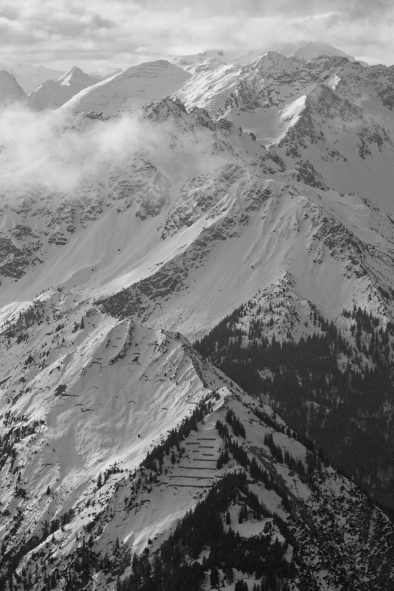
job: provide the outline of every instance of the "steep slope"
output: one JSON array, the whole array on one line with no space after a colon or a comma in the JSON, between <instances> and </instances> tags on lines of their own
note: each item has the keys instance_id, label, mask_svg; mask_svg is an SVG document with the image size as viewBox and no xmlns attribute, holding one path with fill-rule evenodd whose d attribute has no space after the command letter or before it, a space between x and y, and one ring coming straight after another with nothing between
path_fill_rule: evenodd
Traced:
<instances>
[{"instance_id":1,"label":"steep slope","mask_svg":"<svg viewBox=\"0 0 394 591\"><path fill-rule=\"evenodd\" d=\"M141 111L140 139L145 141L144 157L131 146L116 166L103 159L98 175L85 174L68 199L35 183L37 171L4 180L3 222L2 305L12 304L21 288L29 299L50 285L77 286L83 296L99 298L115 314L133 313L167 327L178 327L189 335L195 336L212 327L224 316L279 278L284 271L291 271L301 295L312 301L326 316L333 317L356 304L383 315L391 309L391 302L381 295L391 288L393 234L390 220L359 196L310 187L286 171L282 160L225 120L214 123L202 110L187 114L181 104L163 100ZM164 146L170 146L169 158L163 158ZM172 166L176 160L183 162L182 168ZM330 297L334 290L340 294L339 298ZM227 272L235 266L237 273ZM18 285L12 281L23 277ZM280 178L287 175L287 183Z\"/></svg>"},{"instance_id":2,"label":"steep slope","mask_svg":"<svg viewBox=\"0 0 394 591\"><path fill-rule=\"evenodd\" d=\"M124 71L89 88L82 91L62 107L73 113L90 112L107 115L113 115L121 111L133 109L147 102L169 95L175 94L191 75L182 69L164 60L153 61L131 67Z\"/></svg>"},{"instance_id":3,"label":"steep slope","mask_svg":"<svg viewBox=\"0 0 394 591\"><path fill-rule=\"evenodd\" d=\"M215 70L213 84L209 84L204 95L200 95L194 91L194 87L198 89L201 85L202 74L197 70L193 77L178 94L189 108L193 106L203 107L208 100L212 101L226 93L224 102L220 105L225 111L229 106L254 109L259 106L274 106L284 102L287 98L300 90L305 85L305 78L309 75L305 71L305 62L296 58L288 58L276 52L267 52L243 63L235 62L233 66L216 71ZM309 85L313 82L310 76L306 79Z\"/></svg>"},{"instance_id":4,"label":"steep slope","mask_svg":"<svg viewBox=\"0 0 394 591\"><path fill-rule=\"evenodd\" d=\"M26 549L24 540L27 533L32 540L40 538L45 520L51 520L55 513L69 511L94 489L92 482L102 471L105 479L112 473L129 473L137 467L151 446L188 415L190 410L212 389L224 386L228 380L202 362L186 343L174 335L160 334L129 321L120 323L102 315L98 310L83 304L73 305L73 293L59 289L44 294L12 316L2 329L1 395L2 413L1 449L1 502L2 506L1 531L3 559L6 546L14 548L10 563ZM24 507L23 523L9 529L19 505L19 499L23 499ZM2 568L8 564L2 559ZM19 492L15 497L14 485Z\"/></svg>"},{"instance_id":5,"label":"steep slope","mask_svg":"<svg viewBox=\"0 0 394 591\"><path fill-rule=\"evenodd\" d=\"M123 319L134 318L158 328L178 330L193 338L201 337L225 317L252 299L265 311L261 319L264 337L286 340L312 336L316 328L309 318L318 312L342 331L347 324L343 311L359 307L375 315L383 331L392 313L393 225L389 217L359 195L346 194L302 182L297 171L287 171L283 160L226 120L213 121L204 111L196 109L189 115L179 101L162 100L147 106L140 111L140 138L144 140L144 156L131 146L116 164L102 160L99 174L85 176L69 198L38 187L29 193L21 187L34 186L34 175L13 177L6 189L3 213L2 306L3 321L20 310L20 293L27 302L49 286L62 286L71 291L76 302L88 301L113 317ZM391 460L384 457L384 478L381 463L363 461L363 446L357 445L357 438L369 432L375 411L369 413L349 446L343 444L341 453L327 449L344 466L351 458L359 473L352 473L382 502L390 504ZM310 396L309 392L296 417L279 407L290 423L302 433L308 433ZM379 427L391 442L390 419L385 392L376 412L384 412L384 426ZM355 373L372 360L358 361L358 353L345 348L340 367L345 368L347 360L355 363ZM343 406L343 425L358 419L357 407ZM256 380L250 393L270 392L271 384ZM252 366L242 385L248 390L256 368ZM264 355L258 352L258 370L265 371ZM316 428L312 437L321 444L327 440L322 430L318 438ZM25 199L10 206L12 195L24 194ZM364 481L366 465L377 481ZM346 340L356 345L348 326ZM97 129L110 123L92 122ZM164 145L170 153L163 159ZM173 162L184 163L174 168ZM272 395L273 405L279 400ZM278 179L287 175L287 182Z\"/></svg>"},{"instance_id":6,"label":"steep slope","mask_svg":"<svg viewBox=\"0 0 394 591\"><path fill-rule=\"evenodd\" d=\"M206 109L210 115L215 116L217 112L224 109L227 100L238 79L240 67L236 65L225 65L220 59L210 58L196 65L193 72L193 77L189 79L179 92L177 92L177 96L182 100L187 108L191 108L196 105L200 108Z\"/></svg>"},{"instance_id":7,"label":"steep slope","mask_svg":"<svg viewBox=\"0 0 394 591\"><path fill-rule=\"evenodd\" d=\"M318 85L306 98L303 109L296 121L279 143L277 153L288 161L288 166L300 170L300 176L311 185L322 183L342 193L355 191L366 199L373 199L376 205L387 213L392 213L392 201L390 197L390 190L394 152L392 134L392 130L383 126L380 119L352 101L342 96L339 90L334 90L328 85Z\"/></svg>"},{"instance_id":8,"label":"steep slope","mask_svg":"<svg viewBox=\"0 0 394 591\"><path fill-rule=\"evenodd\" d=\"M4 70L0 70L0 104L2 107L16 103L25 104L27 101L27 96L26 94L17 82L14 76L8 72Z\"/></svg>"},{"instance_id":9,"label":"steep slope","mask_svg":"<svg viewBox=\"0 0 394 591\"><path fill-rule=\"evenodd\" d=\"M267 405L260 405L199 356L180 335L154 332L129 321L115 322L92 308L70 305L70 294L62 290L43 295L9 322L2 332L3 363L28 356L18 383L12 375L3 386L3 397L8 400L2 419L2 547L1 580L18 588L82 589L93 582L97 589L148 588L150 576L157 588L200 589L202 583L218 577L229 591L239 581L262 585L290 585L294 589L388 589L393 581L392 524L355 486L337 473L309 443L304 444ZM52 334L59 348L48 348L47 330L53 326L52 314L59 323ZM180 548L190 556L186 567L175 557ZM149 554L160 556L162 567L159 576L157 557L148 568Z\"/></svg>"},{"instance_id":10,"label":"steep slope","mask_svg":"<svg viewBox=\"0 0 394 591\"><path fill-rule=\"evenodd\" d=\"M313 440L317 447L324 450L333 462L384 506L393 507L393 470L392 407L394 399L392 363L394 327L392 322L387 323L359 308L343 312L333 323L322 317L311 302L300 297L295 290L291 275L287 274L223 320L203 339L195 344L197 350L255 397L264 399L295 429Z\"/></svg>"},{"instance_id":11,"label":"steep slope","mask_svg":"<svg viewBox=\"0 0 394 591\"><path fill-rule=\"evenodd\" d=\"M80 68L75 66L57 80L47 80L32 92L29 94L29 102L33 108L38 110L47 109L57 109L82 90L97 83L97 78L84 73Z\"/></svg>"},{"instance_id":12,"label":"steep slope","mask_svg":"<svg viewBox=\"0 0 394 591\"><path fill-rule=\"evenodd\" d=\"M343 193L357 192L365 199L374 199L377 206L387 213L391 213L390 189L392 170L392 159L393 125L391 113L393 104L392 93L392 68L377 66L365 69L358 62L350 63L347 58L322 56L307 62L274 54L266 54L242 69L227 98L224 116L230 121L253 133L259 142L270 148L283 162L287 170L298 169L300 179L313 186L328 187ZM282 178L291 179L287 172Z\"/></svg>"}]
</instances>

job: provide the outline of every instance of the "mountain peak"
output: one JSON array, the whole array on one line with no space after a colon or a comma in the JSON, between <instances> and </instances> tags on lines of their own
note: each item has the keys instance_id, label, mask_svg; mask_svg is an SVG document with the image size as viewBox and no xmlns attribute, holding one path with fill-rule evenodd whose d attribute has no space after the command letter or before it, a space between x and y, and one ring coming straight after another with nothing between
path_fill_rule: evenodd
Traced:
<instances>
[{"instance_id":1,"label":"mountain peak","mask_svg":"<svg viewBox=\"0 0 394 591\"><path fill-rule=\"evenodd\" d=\"M348 58L351 61L355 61L355 58L349 55L328 43L316 42L311 42L296 51L292 56L308 61L312 59L321 55L330 56L340 56Z\"/></svg>"},{"instance_id":2,"label":"mountain peak","mask_svg":"<svg viewBox=\"0 0 394 591\"><path fill-rule=\"evenodd\" d=\"M58 84L66 86L76 85L80 85L82 81L85 82L89 82L84 87L97 83L97 79L88 75L84 72L78 67L74 66L67 72L56 81ZM82 89L79 87L78 91Z\"/></svg>"},{"instance_id":3,"label":"mountain peak","mask_svg":"<svg viewBox=\"0 0 394 591\"><path fill-rule=\"evenodd\" d=\"M75 66L56 80L50 80L46 81L33 91L30 95L30 101L33 107L39 110L44 109L54 109L58 108L68 101L82 90L90 86L97 84L98 81L96 77L90 76L84 72L79 67Z\"/></svg>"},{"instance_id":4,"label":"mountain peak","mask_svg":"<svg viewBox=\"0 0 394 591\"><path fill-rule=\"evenodd\" d=\"M19 102L23 102L27 100L27 95L18 83L15 78L12 74L5 70L0 70L0 105L9 104L16 101Z\"/></svg>"},{"instance_id":5,"label":"mountain peak","mask_svg":"<svg viewBox=\"0 0 394 591\"><path fill-rule=\"evenodd\" d=\"M175 94L192 75L167 60L157 60L151 62L147 62L131 67L120 73L89 88L82 91L67 103L67 107L75 112L115 113L124 108L134 108L169 95Z\"/></svg>"}]
</instances>

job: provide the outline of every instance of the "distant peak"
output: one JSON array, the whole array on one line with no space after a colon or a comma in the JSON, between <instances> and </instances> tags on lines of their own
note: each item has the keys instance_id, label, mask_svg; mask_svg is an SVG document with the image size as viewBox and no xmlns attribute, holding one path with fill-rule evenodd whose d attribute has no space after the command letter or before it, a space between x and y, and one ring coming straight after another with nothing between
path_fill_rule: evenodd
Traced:
<instances>
[{"instance_id":1,"label":"distant peak","mask_svg":"<svg viewBox=\"0 0 394 591\"><path fill-rule=\"evenodd\" d=\"M11 73L4 69L0 69L0 76L4 79L11 79L15 80L15 78Z\"/></svg>"},{"instance_id":2,"label":"distant peak","mask_svg":"<svg viewBox=\"0 0 394 591\"><path fill-rule=\"evenodd\" d=\"M93 81L93 78L84 72L77 66L73 66L72 68L57 80L57 83L64 86L68 86L71 84L79 84L84 81Z\"/></svg>"},{"instance_id":3,"label":"distant peak","mask_svg":"<svg viewBox=\"0 0 394 591\"><path fill-rule=\"evenodd\" d=\"M0 70L0 105L10 101L23 101L27 99L27 96L13 75L5 70Z\"/></svg>"},{"instance_id":4,"label":"distant peak","mask_svg":"<svg viewBox=\"0 0 394 591\"><path fill-rule=\"evenodd\" d=\"M73 77L80 76L84 76L88 75L84 73L79 67L75 66L73 66L70 70L65 73L61 78L62 80L70 78L71 76Z\"/></svg>"},{"instance_id":5,"label":"distant peak","mask_svg":"<svg viewBox=\"0 0 394 591\"><path fill-rule=\"evenodd\" d=\"M336 56L345 57L349 59L350 61L354 61L354 57L327 43L321 42L310 42L296 51L292 56L308 61L321 55L328 56Z\"/></svg>"}]
</instances>

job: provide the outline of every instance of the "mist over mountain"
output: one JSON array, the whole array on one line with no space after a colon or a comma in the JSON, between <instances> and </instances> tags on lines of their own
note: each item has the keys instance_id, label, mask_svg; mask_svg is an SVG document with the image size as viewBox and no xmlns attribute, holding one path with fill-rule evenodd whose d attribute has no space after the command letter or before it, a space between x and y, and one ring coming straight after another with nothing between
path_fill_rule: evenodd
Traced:
<instances>
[{"instance_id":1,"label":"mist over mountain","mask_svg":"<svg viewBox=\"0 0 394 591\"><path fill-rule=\"evenodd\" d=\"M0 589L11 590L179 591L222 588L228 591L388 591L394 585L394 444L393 421L394 397L394 181L393 66L368 66L330 45L312 43L289 55L257 49L234 57L226 51L213 50L146 62L121 71L86 73L77 66L53 80L44 80L27 96L14 74L0 70Z\"/></svg>"}]
</instances>

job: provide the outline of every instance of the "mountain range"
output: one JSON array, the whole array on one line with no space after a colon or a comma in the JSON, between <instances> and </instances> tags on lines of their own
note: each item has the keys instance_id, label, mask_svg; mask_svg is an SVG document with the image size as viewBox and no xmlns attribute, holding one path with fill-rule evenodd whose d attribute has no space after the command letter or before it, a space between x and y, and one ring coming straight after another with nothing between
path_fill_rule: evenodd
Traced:
<instances>
[{"instance_id":1,"label":"mountain range","mask_svg":"<svg viewBox=\"0 0 394 591\"><path fill-rule=\"evenodd\" d=\"M5 70L15 77L16 80L27 95L44 82L48 80L55 80L65 73L63 72L52 68L48 68L45 66L36 66L29 64L18 64L10 66L7 64L0 64L0 70Z\"/></svg>"},{"instance_id":2,"label":"mountain range","mask_svg":"<svg viewBox=\"0 0 394 591\"><path fill-rule=\"evenodd\" d=\"M366 66L340 51L314 45L287 57L275 52L254 52L233 61L218 51L136 65L97 83L76 67L54 82L45 82L27 97L11 75L3 72L6 101L16 99L45 112L36 131L36 111L27 110L20 136L3 134L0 156L0 450L0 585L5 589L194 590L222 587L228 591L388 590L394 585L394 491L393 372L394 350L393 66Z\"/></svg>"},{"instance_id":3,"label":"mountain range","mask_svg":"<svg viewBox=\"0 0 394 591\"><path fill-rule=\"evenodd\" d=\"M84 89L97 83L99 78L87 75L80 68L74 67L56 80L47 80L30 93L29 98L29 102L32 107L38 110L45 109L56 109L60 107L74 96Z\"/></svg>"}]
</instances>

